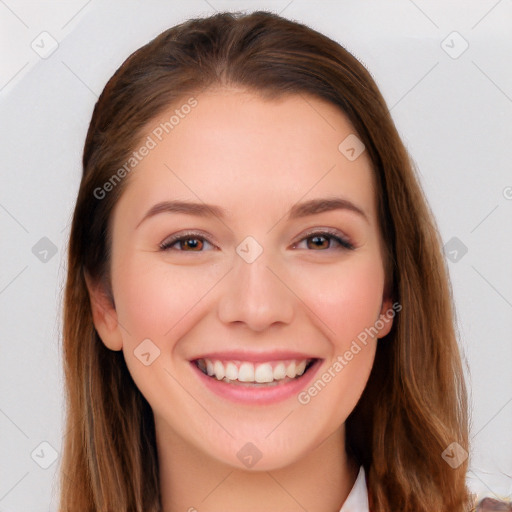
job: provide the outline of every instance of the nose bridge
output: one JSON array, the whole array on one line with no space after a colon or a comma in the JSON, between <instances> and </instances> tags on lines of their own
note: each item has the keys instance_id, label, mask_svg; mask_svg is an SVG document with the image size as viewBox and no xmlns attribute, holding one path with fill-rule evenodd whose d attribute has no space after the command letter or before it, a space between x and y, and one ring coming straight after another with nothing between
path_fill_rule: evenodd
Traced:
<instances>
[{"instance_id":1,"label":"nose bridge","mask_svg":"<svg viewBox=\"0 0 512 512\"><path fill-rule=\"evenodd\" d=\"M266 251L250 237L246 238L237 248L233 261L233 269L229 274L229 278L225 285L219 305L219 319L225 323L244 322L250 329L261 331L275 323L291 323L294 308L293 301L294 297L278 277L279 273L276 258L272 257L271 251Z\"/></svg>"}]
</instances>

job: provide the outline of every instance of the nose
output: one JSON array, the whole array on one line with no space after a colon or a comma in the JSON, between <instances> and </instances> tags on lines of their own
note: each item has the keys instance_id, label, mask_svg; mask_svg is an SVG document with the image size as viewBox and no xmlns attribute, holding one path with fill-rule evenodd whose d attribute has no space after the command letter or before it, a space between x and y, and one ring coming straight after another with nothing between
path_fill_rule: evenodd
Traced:
<instances>
[{"instance_id":1,"label":"nose","mask_svg":"<svg viewBox=\"0 0 512 512\"><path fill-rule=\"evenodd\" d=\"M224 280L224 285L218 307L218 317L225 324L239 323L254 331L263 331L275 324L290 324L294 315L294 301L295 297L287 286L285 277L277 270L278 266L267 258L265 251L254 261L249 263L236 254L234 258L234 268Z\"/></svg>"}]
</instances>

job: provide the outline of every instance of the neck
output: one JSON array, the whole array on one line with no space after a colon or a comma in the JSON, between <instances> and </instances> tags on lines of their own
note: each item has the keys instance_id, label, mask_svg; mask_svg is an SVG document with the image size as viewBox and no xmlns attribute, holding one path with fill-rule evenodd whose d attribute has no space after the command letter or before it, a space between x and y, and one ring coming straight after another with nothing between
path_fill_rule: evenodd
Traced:
<instances>
[{"instance_id":1,"label":"neck","mask_svg":"<svg viewBox=\"0 0 512 512\"><path fill-rule=\"evenodd\" d=\"M156 427L157 438L162 512L224 512L231 509L240 512L254 512L264 510L295 512L310 510L317 512L338 512L354 484L358 470L357 465L348 460L344 447L344 427L330 436L319 446L292 464L282 468L266 471L242 470L223 463L198 450L168 430Z\"/></svg>"}]
</instances>

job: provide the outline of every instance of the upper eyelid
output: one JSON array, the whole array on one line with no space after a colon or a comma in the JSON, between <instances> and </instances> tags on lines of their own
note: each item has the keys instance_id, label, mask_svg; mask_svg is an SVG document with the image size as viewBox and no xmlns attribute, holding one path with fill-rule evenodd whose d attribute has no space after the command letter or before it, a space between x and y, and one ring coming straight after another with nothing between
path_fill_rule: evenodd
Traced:
<instances>
[{"instance_id":1,"label":"upper eyelid","mask_svg":"<svg viewBox=\"0 0 512 512\"><path fill-rule=\"evenodd\" d=\"M326 227L320 227L318 228L312 228L307 230L298 237L299 241L307 237L311 236L315 234L324 234L332 236L336 236L350 242L350 237L349 237L339 229Z\"/></svg>"}]
</instances>

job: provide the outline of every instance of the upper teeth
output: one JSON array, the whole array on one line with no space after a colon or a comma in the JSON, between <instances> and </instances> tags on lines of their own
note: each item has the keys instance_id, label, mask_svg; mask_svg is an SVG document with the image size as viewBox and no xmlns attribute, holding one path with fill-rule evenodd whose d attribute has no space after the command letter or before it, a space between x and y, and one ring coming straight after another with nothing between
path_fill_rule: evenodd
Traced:
<instances>
[{"instance_id":1,"label":"upper teeth","mask_svg":"<svg viewBox=\"0 0 512 512\"><path fill-rule=\"evenodd\" d=\"M199 368L206 372L209 376L213 376L219 380L225 379L231 381L236 380L244 382L269 383L275 381L282 380L287 377L294 378L303 374L308 362L307 360L276 361L253 364L255 363L243 361L228 361L224 362L217 360L212 360L204 358L197 361Z\"/></svg>"}]
</instances>

